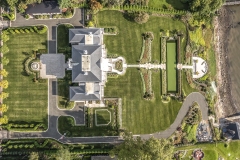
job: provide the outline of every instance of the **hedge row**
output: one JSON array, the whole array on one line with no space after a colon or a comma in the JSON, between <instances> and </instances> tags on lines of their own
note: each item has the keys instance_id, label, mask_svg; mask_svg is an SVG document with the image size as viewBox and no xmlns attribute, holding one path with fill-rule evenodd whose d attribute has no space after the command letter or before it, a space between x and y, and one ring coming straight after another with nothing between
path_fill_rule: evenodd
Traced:
<instances>
[{"instance_id":1,"label":"hedge row","mask_svg":"<svg viewBox=\"0 0 240 160\"><path fill-rule=\"evenodd\" d=\"M118 28L114 26L115 27L104 27L104 33L111 34L117 34L118 32Z\"/></svg>"},{"instance_id":2,"label":"hedge row","mask_svg":"<svg viewBox=\"0 0 240 160\"><path fill-rule=\"evenodd\" d=\"M143 90L143 94L145 94L146 90L145 82L144 79L143 74L140 69L139 71L142 82Z\"/></svg>"},{"instance_id":3,"label":"hedge row","mask_svg":"<svg viewBox=\"0 0 240 160\"><path fill-rule=\"evenodd\" d=\"M35 26L23 27L9 28L3 31L5 33L12 34L31 33L35 33L44 34L48 29L47 27L42 25L43 26Z\"/></svg>"},{"instance_id":4,"label":"hedge row","mask_svg":"<svg viewBox=\"0 0 240 160\"><path fill-rule=\"evenodd\" d=\"M35 130L35 131L39 129L40 128L44 128L45 131L47 128L47 126L46 125L42 123L34 124L16 124L10 123L2 126L8 130L12 130L17 131L15 130L22 131L30 131Z\"/></svg>"},{"instance_id":5,"label":"hedge row","mask_svg":"<svg viewBox=\"0 0 240 160\"><path fill-rule=\"evenodd\" d=\"M178 62L176 63L181 64L182 60L181 62L181 52L180 48L181 44L181 39L179 35L177 38L177 54ZM181 88L182 90L181 86L182 80L181 74L181 70L178 70L178 75L177 73L178 77L178 93L181 97Z\"/></svg>"},{"instance_id":6,"label":"hedge row","mask_svg":"<svg viewBox=\"0 0 240 160\"><path fill-rule=\"evenodd\" d=\"M74 150L70 151L70 153L77 154L97 154L110 153L108 152L112 149L72 149Z\"/></svg>"},{"instance_id":7,"label":"hedge row","mask_svg":"<svg viewBox=\"0 0 240 160\"><path fill-rule=\"evenodd\" d=\"M166 63L166 38L165 37L161 37L161 62L162 64Z\"/></svg>"},{"instance_id":8,"label":"hedge row","mask_svg":"<svg viewBox=\"0 0 240 160\"><path fill-rule=\"evenodd\" d=\"M165 95L167 94L167 79L166 70L162 70L161 73L162 71L162 94Z\"/></svg>"},{"instance_id":9,"label":"hedge row","mask_svg":"<svg viewBox=\"0 0 240 160\"><path fill-rule=\"evenodd\" d=\"M107 73L107 77L110 78L118 78L118 74L116 73Z\"/></svg>"},{"instance_id":10,"label":"hedge row","mask_svg":"<svg viewBox=\"0 0 240 160\"><path fill-rule=\"evenodd\" d=\"M169 14L177 14L182 15L187 13L188 12L184 10L180 10L172 9L171 10L167 9L157 8L145 6L135 5L115 5L117 6L112 6L112 8L103 8L103 10L121 10L138 11L143 11L152 13Z\"/></svg>"}]
</instances>

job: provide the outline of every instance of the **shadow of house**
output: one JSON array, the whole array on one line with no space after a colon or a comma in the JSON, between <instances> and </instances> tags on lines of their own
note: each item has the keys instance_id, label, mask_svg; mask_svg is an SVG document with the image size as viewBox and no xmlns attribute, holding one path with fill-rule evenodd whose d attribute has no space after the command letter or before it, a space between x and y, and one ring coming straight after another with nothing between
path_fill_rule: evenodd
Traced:
<instances>
[{"instance_id":1,"label":"shadow of house","mask_svg":"<svg viewBox=\"0 0 240 160\"><path fill-rule=\"evenodd\" d=\"M61 14L61 10L59 6L57 1L53 0L48 0L50 1L44 0L44 1L38 4L32 4L28 5L26 11L25 10L26 14L32 15L30 16L37 15L54 14Z\"/></svg>"}]
</instances>

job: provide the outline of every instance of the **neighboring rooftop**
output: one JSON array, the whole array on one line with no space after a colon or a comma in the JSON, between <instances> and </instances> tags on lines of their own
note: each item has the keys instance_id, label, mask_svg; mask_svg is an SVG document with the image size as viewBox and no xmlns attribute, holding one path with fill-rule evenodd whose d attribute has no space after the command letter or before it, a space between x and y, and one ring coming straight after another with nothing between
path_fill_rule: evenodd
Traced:
<instances>
[{"instance_id":1,"label":"neighboring rooftop","mask_svg":"<svg viewBox=\"0 0 240 160\"><path fill-rule=\"evenodd\" d=\"M42 54L40 57L41 66L40 73L40 77L45 78L63 78L65 75L65 56L62 54Z\"/></svg>"},{"instance_id":2,"label":"neighboring rooftop","mask_svg":"<svg viewBox=\"0 0 240 160\"><path fill-rule=\"evenodd\" d=\"M35 15L42 14L56 14L61 13L61 11L59 7L58 2L54 0L48 0L50 1L44 0L42 0L44 1L38 4L38 3L28 5L26 10L26 14L34 14L32 15L37 14Z\"/></svg>"},{"instance_id":3,"label":"neighboring rooftop","mask_svg":"<svg viewBox=\"0 0 240 160\"><path fill-rule=\"evenodd\" d=\"M227 126L223 129L224 135L225 137L229 139L236 140L240 139L240 126L238 122L234 122L227 124Z\"/></svg>"}]
</instances>

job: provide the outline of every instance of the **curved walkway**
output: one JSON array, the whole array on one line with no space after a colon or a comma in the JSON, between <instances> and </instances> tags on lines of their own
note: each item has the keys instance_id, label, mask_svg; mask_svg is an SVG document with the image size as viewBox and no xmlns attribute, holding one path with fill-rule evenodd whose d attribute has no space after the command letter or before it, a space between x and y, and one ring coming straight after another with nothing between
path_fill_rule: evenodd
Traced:
<instances>
[{"instance_id":1,"label":"curved walkway","mask_svg":"<svg viewBox=\"0 0 240 160\"><path fill-rule=\"evenodd\" d=\"M186 115L189 110L189 106L190 108L194 102L198 103L200 109L202 114L202 120L208 120L208 106L204 96L198 92L192 92L194 93L189 94L186 98L182 105L181 109L179 111L177 116L175 120L168 129L164 130L164 131L151 134L148 134L140 135L142 139L147 139L151 137L160 138L167 138L173 134L176 131L177 127L181 125L183 119Z\"/></svg>"}]
</instances>

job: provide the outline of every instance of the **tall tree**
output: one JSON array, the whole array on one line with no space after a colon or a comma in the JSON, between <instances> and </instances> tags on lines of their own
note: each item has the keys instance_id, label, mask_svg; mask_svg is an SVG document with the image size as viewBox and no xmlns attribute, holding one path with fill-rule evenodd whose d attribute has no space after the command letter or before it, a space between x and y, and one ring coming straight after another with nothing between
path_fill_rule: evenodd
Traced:
<instances>
[{"instance_id":1,"label":"tall tree","mask_svg":"<svg viewBox=\"0 0 240 160\"><path fill-rule=\"evenodd\" d=\"M9 59L8 58L7 59L5 55L1 60L1 62L3 65L7 65L9 63Z\"/></svg>"},{"instance_id":2,"label":"tall tree","mask_svg":"<svg viewBox=\"0 0 240 160\"><path fill-rule=\"evenodd\" d=\"M6 44L2 46L1 45L0 49L3 54L5 54L9 52L9 49Z\"/></svg>"},{"instance_id":3,"label":"tall tree","mask_svg":"<svg viewBox=\"0 0 240 160\"><path fill-rule=\"evenodd\" d=\"M159 139L151 138L147 140L143 140L139 137L135 138L131 135L128 134L124 136L124 142L121 144L117 146L110 152L110 156L113 157L113 155L117 155L119 160L134 160L138 159L151 160L171 160L173 155L174 147L175 146L171 145L169 141L165 139Z\"/></svg>"},{"instance_id":4,"label":"tall tree","mask_svg":"<svg viewBox=\"0 0 240 160\"><path fill-rule=\"evenodd\" d=\"M5 99L9 96L9 93L3 92L0 93L0 98Z\"/></svg>"},{"instance_id":5,"label":"tall tree","mask_svg":"<svg viewBox=\"0 0 240 160\"><path fill-rule=\"evenodd\" d=\"M8 88L8 81L7 80L3 80L0 82L0 86L4 88L4 89Z\"/></svg>"},{"instance_id":6,"label":"tall tree","mask_svg":"<svg viewBox=\"0 0 240 160\"><path fill-rule=\"evenodd\" d=\"M58 3L61 9L66 8L68 8L72 6L72 4L71 0L58 0Z\"/></svg>"},{"instance_id":7,"label":"tall tree","mask_svg":"<svg viewBox=\"0 0 240 160\"><path fill-rule=\"evenodd\" d=\"M30 159L28 160L38 160L39 158L39 154L36 152L31 152L31 153L28 158Z\"/></svg>"},{"instance_id":8,"label":"tall tree","mask_svg":"<svg viewBox=\"0 0 240 160\"><path fill-rule=\"evenodd\" d=\"M17 4L18 0L6 0L6 1L10 7L13 7Z\"/></svg>"},{"instance_id":9,"label":"tall tree","mask_svg":"<svg viewBox=\"0 0 240 160\"><path fill-rule=\"evenodd\" d=\"M53 155L53 159L54 158L57 160L70 160L71 156L70 157L70 153L68 149L62 149L64 148L60 149Z\"/></svg>"},{"instance_id":10,"label":"tall tree","mask_svg":"<svg viewBox=\"0 0 240 160\"><path fill-rule=\"evenodd\" d=\"M2 112L6 112L8 110L8 106L5 104L1 104L0 107L0 111Z\"/></svg>"},{"instance_id":11,"label":"tall tree","mask_svg":"<svg viewBox=\"0 0 240 160\"><path fill-rule=\"evenodd\" d=\"M134 17L135 22L139 23L140 24L146 23L149 19L149 17L148 13L144 12L137 12L135 15L135 19Z\"/></svg>"},{"instance_id":12,"label":"tall tree","mask_svg":"<svg viewBox=\"0 0 240 160\"><path fill-rule=\"evenodd\" d=\"M8 76L8 72L4 69L3 69L1 70L0 71L0 75L4 76L2 77L7 77Z\"/></svg>"},{"instance_id":13,"label":"tall tree","mask_svg":"<svg viewBox=\"0 0 240 160\"><path fill-rule=\"evenodd\" d=\"M191 11L194 12L198 12L199 14L199 16L204 17L208 17L213 13L223 4L223 0L189 0L189 6Z\"/></svg>"},{"instance_id":14,"label":"tall tree","mask_svg":"<svg viewBox=\"0 0 240 160\"><path fill-rule=\"evenodd\" d=\"M98 1L94 0L90 0L89 3L90 9L94 12L92 13L96 13L103 8L102 7L102 6Z\"/></svg>"},{"instance_id":15,"label":"tall tree","mask_svg":"<svg viewBox=\"0 0 240 160\"><path fill-rule=\"evenodd\" d=\"M0 124L7 124L8 123L8 119L6 115L4 115L4 116L0 118Z\"/></svg>"},{"instance_id":16,"label":"tall tree","mask_svg":"<svg viewBox=\"0 0 240 160\"><path fill-rule=\"evenodd\" d=\"M9 36L5 33L3 32L1 36L1 41L2 39L4 43L5 42L9 40Z\"/></svg>"}]
</instances>

